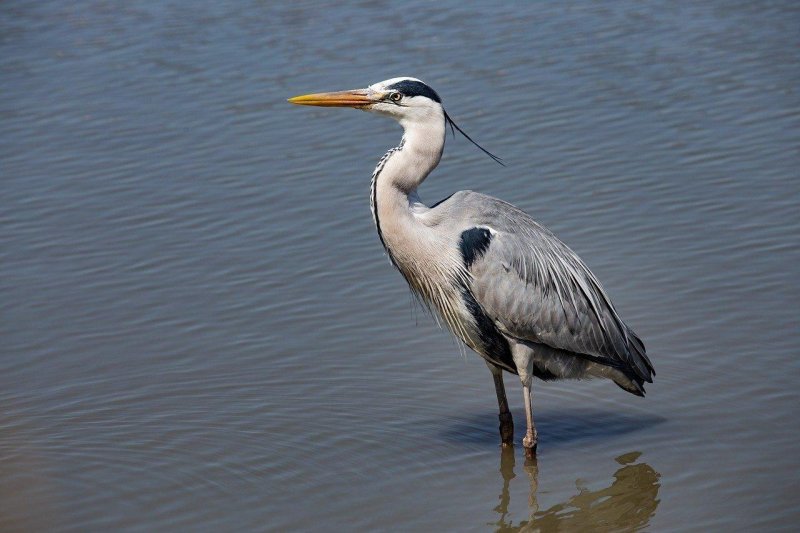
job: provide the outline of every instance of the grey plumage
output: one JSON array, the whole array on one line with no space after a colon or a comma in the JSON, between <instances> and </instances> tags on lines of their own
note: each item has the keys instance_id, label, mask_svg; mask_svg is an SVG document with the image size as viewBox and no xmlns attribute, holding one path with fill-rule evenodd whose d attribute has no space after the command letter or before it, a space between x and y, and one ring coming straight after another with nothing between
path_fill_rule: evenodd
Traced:
<instances>
[{"instance_id":1,"label":"grey plumage","mask_svg":"<svg viewBox=\"0 0 800 533\"><path fill-rule=\"evenodd\" d=\"M355 107L396 118L405 129L401 144L385 153L372 175L370 202L379 237L394 266L401 272L416 296L439 314L454 334L484 358L493 374L500 409L501 435L504 446L513 438L513 425L505 396L502 369L518 375L522 381L528 430L522 444L531 451L538 442L530 405L531 377L544 379L606 377L633 394L644 396L644 383L651 382L655 372L640 338L623 322L596 277L573 251L528 215L506 202L471 191L460 191L428 208L421 200L416 189L439 163L444 144L446 124L454 125L434 90L415 78L395 78L358 90L293 97L289 102L306 105Z\"/></svg>"},{"instance_id":2,"label":"grey plumage","mask_svg":"<svg viewBox=\"0 0 800 533\"><path fill-rule=\"evenodd\" d=\"M469 266L469 288L476 300L504 335L516 341L530 344L533 351L551 348L546 357L535 358L535 365L541 374L550 374L559 378L579 378L606 374L625 389L636 394L644 395L643 382L652 382L653 366L647 357L641 340L620 318L598 280L578 256L546 228L512 205L492 197L470 191L460 191L434 209L443 211L439 218L452 220L461 219L464 226L488 227L494 231L487 250Z\"/></svg>"}]
</instances>

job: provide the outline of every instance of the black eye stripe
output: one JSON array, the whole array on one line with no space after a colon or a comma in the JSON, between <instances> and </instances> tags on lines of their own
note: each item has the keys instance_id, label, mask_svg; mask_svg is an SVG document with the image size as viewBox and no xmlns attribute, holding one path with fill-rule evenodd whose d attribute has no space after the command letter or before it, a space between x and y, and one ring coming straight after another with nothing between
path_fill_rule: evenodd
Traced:
<instances>
[{"instance_id":1,"label":"black eye stripe","mask_svg":"<svg viewBox=\"0 0 800 533\"><path fill-rule=\"evenodd\" d=\"M402 80L386 88L388 89L397 91L406 96L424 96L438 103L442 103L438 94L431 88L422 82L413 80Z\"/></svg>"}]
</instances>

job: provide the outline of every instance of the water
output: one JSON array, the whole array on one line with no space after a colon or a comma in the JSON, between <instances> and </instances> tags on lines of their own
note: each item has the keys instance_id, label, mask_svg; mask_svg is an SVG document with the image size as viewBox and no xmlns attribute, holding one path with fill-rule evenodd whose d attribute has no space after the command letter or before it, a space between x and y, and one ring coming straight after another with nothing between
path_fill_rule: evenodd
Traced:
<instances>
[{"instance_id":1,"label":"water","mask_svg":"<svg viewBox=\"0 0 800 533\"><path fill-rule=\"evenodd\" d=\"M455 530L788 530L798 522L798 311L800 120L800 14L793 2L517 4L471 7L458 2L368 2L347 6L309 2L175 2L4 2L0 8L0 227L0 530ZM645 399L634 398L607 382L537 383L533 390L541 443L537 461L525 461L521 449L500 453L492 379L478 356L460 350L410 298L404 283L382 255L368 209L368 180L376 160L401 137L396 123L358 112L292 107L284 99L299 93L359 87L397 75L419 76L438 90L455 121L509 164L501 169L462 139L450 140L441 166L420 191L430 203L466 187L502 197L535 215L581 255L606 286L622 316L644 338L658 374ZM519 385L507 379L520 441L523 418Z\"/></svg>"}]
</instances>

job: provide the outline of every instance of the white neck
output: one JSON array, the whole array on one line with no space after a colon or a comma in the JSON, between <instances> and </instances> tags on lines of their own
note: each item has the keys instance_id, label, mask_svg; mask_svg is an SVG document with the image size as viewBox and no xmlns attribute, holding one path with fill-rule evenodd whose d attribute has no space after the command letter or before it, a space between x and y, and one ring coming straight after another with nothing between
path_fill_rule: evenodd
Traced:
<instances>
[{"instance_id":1,"label":"white neck","mask_svg":"<svg viewBox=\"0 0 800 533\"><path fill-rule=\"evenodd\" d=\"M383 169L380 181L385 183L390 181L399 189L410 193L416 189L439 163L443 151L445 140L445 123L442 111L432 113L424 122L400 120L404 130L404 136L400 147L386 163Z\"/></svg>"},{"instance_id":2,"label":"white neck","mask_svg":"<svg viewBox=\"0 0 800 533\"><path fill-rule=\"evenodd\" d=\"M445 123L443 113L438 111L439 117L433 116L423 122L400 120L405 132L399 145L387 152L379 162L373 174L371 188L371 206L376 227L382 243L396 264L395 254L399 252L400 241L409 239L413 233L413 226L419 224L415 219L412 212L413 207L424 208L417 194L417 188L438 164L442 155L445 139Z\"/></svg>"},{"instance_id":3,"label":"white neck","mask_svg":"<svg viewBox=\"0 0 800 533\"><path fill-rule=\"evenodd\" d=\"M438 120L427 121L423 124L401 122L406 132L399 146L386 153L378 164L372 176L372 208L378 233L391 261L403 275L413 291L436 309L452 331L457 332L463 338L468 335L462 323L464 313L469 313L463 306L457 288L468 275L464 269L460 254L452 252L458 249L448 240L450 233L436 230L437 221L430 218L430 210L417 196L417 188L438 164L444 148L445 130L444 115L440 107Z\"/></svg>"},{"instance_id":4,"label":"white neck","mask_svg":"<svg viewBox=\"0 0 800 533\"><path fill-rule=\"evenodd\" d=\"M442 269L457 269L458 265L429 262L444 245L441 234L432 230L423 220L425 213L430 210L422 202L417 194L417 188L438 164L444 148L445 132L444 114L438 109L438 120L431 119L421 123L417 122L401 123L406 132L399 146L388 151L378 164L372 178L372 208L379 237L393 264L400 270L414 290L429 299L429 287L433 285L431 277L438 274L445 275Z\"/></svg>"},{"instance_id":5,"label":"white neck","mask_svg":"<svg viewBox=\"0 0 800 533\"><path fill-rule=\"evenodd\" d=\"M429 208L422 203L417 194L417 188L438 164L442 154L445 138L445 123L443 113L439 110L440 120L419 126L413 123L404 125L405 134L400 145L387 153L374 170L372 188L372 208L379 236L392 262L401 272L414 292L436 309L451 329L466 335L459 317L463 310L457 286L466 276L459 253L452 253L453 242L447 241L447 232L437 231L428 217Z\"/></svg>"}]
</instances>

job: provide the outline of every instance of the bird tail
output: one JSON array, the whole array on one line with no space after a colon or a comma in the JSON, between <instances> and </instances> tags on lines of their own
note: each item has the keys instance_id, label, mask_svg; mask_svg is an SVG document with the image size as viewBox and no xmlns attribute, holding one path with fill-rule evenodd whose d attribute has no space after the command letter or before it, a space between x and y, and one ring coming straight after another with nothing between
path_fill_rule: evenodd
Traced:
<instances>
[{"instance_id":1,"label":"bird tail","mask_svg":"<svg viewBox=\"0 0 800 533\"><path fill-rule=\"evenodd\" d=\"M655 371L652 363L646 354L646 350L643 342L631 329L625 326L627 335L628 345L628 367L619 369L623 379L614 379L615 383L622 388L627 391L638 396L645 396L644 384L653 382Z\"/></svg>"}]
</instances>

